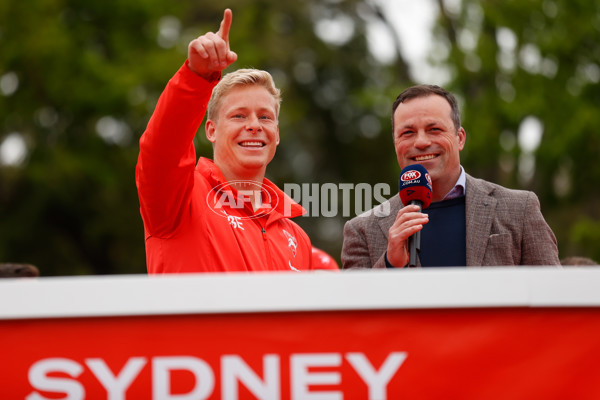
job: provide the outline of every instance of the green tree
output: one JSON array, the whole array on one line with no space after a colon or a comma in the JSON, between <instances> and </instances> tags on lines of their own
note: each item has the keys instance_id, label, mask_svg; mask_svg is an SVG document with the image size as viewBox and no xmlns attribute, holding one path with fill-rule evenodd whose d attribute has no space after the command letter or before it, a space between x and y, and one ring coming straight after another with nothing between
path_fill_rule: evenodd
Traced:
<instances>
[{"instance_id":1,"label":"green tree","mask_svg":"<svg viewBox=\"0 0 600 400\"><path fill-rule=\"evenodd\" d=\"M183 7L152 0L131 2L109 0L102 2L35 0L30 2L8 1L0 5L0 21L2 56L0 74L6 85L16 85L14 92L5 90L0 99L1 138L11 134L24 142L29 150L21 165L5 165L0 170L0 260L35 263L44 275L97 274L144 271L143 233L139 217L133 171L137 155L136 141L147 120L150 106L168 77L167 70L177 67L173 60L180 53L175 49L163 49L156 44L161 20L165 15L184 12Z\"/></svg>"}]
</instances>

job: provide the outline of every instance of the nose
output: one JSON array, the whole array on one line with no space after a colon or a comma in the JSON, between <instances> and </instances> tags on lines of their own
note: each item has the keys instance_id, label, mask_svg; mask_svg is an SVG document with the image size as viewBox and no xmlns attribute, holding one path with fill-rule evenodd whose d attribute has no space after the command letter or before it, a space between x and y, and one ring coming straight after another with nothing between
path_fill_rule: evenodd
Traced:
<instances>
[{"instance_id":1,"label":"nose","mask_svg":"<svg viewBox=\"0 0 600 400\"><path fill-rule=\"evenodd\" d=\"M418 148L425 148L431 145L431 141L428 135L425 131L421 130L419 130L416 135L414 145Z\"/></svg>"},{"instance_id":2,"label":"nose","mask_svg":"<svg viewBox=\"0 0 600 400\"><path fill-rule=\"evenodd\" d=\"M256 133L262 130L262 129L259 118L255 115L253 115L248 118L246 128L249 132L253 132Z\"/></svg>"}]
</instances>

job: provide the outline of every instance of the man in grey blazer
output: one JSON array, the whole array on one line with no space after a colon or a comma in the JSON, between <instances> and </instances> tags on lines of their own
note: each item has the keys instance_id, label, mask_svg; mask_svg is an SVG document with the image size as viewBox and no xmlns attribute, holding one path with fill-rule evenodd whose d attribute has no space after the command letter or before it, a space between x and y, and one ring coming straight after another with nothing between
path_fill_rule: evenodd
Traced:
<instances>
[{"instance_id":1,"label":"man in grey blazer","mask_svg":"<svg viewBox=\"0 0 600 400\"><path fill-rule=\"evenodd\" d=\"M432 205L421 212L416 205L403 205L398 194L371 210L348 221L345 226L342 259L343 268L389 268L406 266L409 260L408 237L422 230L420 266L489 266L512 265L560 265L555 236L542 215L538 198L533 192L509 189L468 175L461 166L459 153L464 148L466 133L461 125L458 107L455 97L444 89L434 85L420 85L409 88L400 94L394 103L392 121L394 144L400 169L413 164L422 164L429 173L433 189Z\"/></svg>"}]
</instances>

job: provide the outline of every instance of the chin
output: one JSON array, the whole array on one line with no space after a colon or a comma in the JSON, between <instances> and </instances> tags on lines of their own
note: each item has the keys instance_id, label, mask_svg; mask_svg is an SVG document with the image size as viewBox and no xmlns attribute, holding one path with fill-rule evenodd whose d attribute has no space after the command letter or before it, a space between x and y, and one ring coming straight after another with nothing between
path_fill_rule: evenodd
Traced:
<instances>
[{"instance_id":1,"label":"chin","mask_svg":"<svg viewBox=\"0 0 600 400\"><path fill-rule=\"evenodd\" d=\"M268 163L263 160L250 160L252 161L247 160L240 162L240 163L244 169L253 170L258 170L266 168L266 167Z\"/></svg>"}]
</instances>

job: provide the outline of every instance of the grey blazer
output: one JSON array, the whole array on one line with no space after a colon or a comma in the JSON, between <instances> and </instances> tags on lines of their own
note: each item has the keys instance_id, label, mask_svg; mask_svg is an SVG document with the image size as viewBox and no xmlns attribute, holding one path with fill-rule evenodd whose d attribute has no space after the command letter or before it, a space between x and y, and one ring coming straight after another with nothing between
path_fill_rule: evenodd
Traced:
<instances>
[{"instance_id":1,"label":"grey blazer","mask_svg":"<svg viewBox=\"0 0 600 400\"><path fill-rule=\"evenodd\" d=\"M466 266L537 265L560 265L556 238L541 213L539 200L533 191L513 190L484 180L475 178L467 174L466 179ZM387 248L388 232L393 223L398 212L403 206L398 194L373 209L350 220L344 225L344 238L341 258L344 269L355 268L385 268L384 254Z\"/></svg>"}]
</instances>

